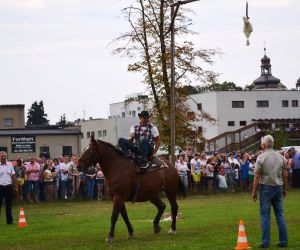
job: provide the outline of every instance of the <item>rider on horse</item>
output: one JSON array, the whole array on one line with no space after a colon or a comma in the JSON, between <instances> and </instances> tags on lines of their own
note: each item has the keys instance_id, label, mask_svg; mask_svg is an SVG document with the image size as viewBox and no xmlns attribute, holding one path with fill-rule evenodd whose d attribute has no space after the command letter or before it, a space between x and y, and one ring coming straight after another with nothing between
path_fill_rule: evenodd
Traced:
<instances>
[{"instance_id":1,"label":"rider on horse","mask_svg":"<svg viewBox=\"0 0 300 250\"><path fill-rule=\"evenodd\" d=\"M150 116L148 111L143 111L137 115L140 117L140 122L132 126L130 130L129 140L122 138L119 139L118 143L121 149L126 156L129 156L129 149L133 152L137 152L141 157L141 163L140 168L148 168L148 159L151 159L156 156L156 154L160 146L161 142L158 130L156 126L149 122L149 118Z\"/></svg>"}]
</instances>

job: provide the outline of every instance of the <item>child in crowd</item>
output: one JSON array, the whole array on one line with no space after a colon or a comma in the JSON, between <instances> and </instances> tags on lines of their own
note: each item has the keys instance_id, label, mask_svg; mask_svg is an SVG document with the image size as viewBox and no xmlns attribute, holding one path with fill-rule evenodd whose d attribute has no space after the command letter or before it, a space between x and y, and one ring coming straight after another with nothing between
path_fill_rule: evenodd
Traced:
<instances>
[{"instance_id":1,"label":"child in crowd","mask_svg":"<svg viewBox=\"0 0 300 250\"><path fill-rule=\"evenodd\" d=\"M227 189L227 185L225 173L223 166L222 168L221 166L218 177L219 179L219 187L221 191L226 191Z\"/></svg>"},{"instance_id":2,"label":"child in crowd","mask_svg":"<svg viewBox=\"0 0 300 250\"><path fill-rule=\"evenodd\" d=\"M97 200L103 200L103 195L104 179L104 175L101 169L101 167L99 163L97 163L96 166L96 171L97 171L96 175L96 179L97 195Z\"/></svg>"}]
</instances>

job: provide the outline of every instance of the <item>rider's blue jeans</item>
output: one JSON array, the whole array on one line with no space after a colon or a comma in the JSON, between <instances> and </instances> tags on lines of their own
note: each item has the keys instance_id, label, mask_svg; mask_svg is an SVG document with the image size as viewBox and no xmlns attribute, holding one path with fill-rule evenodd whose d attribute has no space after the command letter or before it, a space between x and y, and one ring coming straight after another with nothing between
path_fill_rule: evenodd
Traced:
<instances>
[{"instance_id":1,"label":"rider's blue jeans","mask_svg":"<svg viewBox=\"0 0 300 250\"><path fill-rule=\"evenodd\" d=\"M132 142L126 139L122 138L120 138L118 142L118 144L125 155L128 156L129 154L129 150L136 152L140 155L141 155L141 160L143 161L147 161L150 156L151 156L153 148L152 147L148 141L146 138L145 140L145 138L138 141L138 147Z\"/></svg>"},{"instance_id":2,"label":"rider's blue jeans","mask_svg":"<svg viewBox=\"0 0 300 250\"><path fill-rule=\"evenodd\" d=\"M283 191L282 186L270 186L260 184L260 216L262 232L262 244L270 245L270 224L271 204L273 207L278 227L279 233L279 242L282 244L288 244L288 239L286 223L284 216L283 205Z\"/></svg>"}]
</instances>

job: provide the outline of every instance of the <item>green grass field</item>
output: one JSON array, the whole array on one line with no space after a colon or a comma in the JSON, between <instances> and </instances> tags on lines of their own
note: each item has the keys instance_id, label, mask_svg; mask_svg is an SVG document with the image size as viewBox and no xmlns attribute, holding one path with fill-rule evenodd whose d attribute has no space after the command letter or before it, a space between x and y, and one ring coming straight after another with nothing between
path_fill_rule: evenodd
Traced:
<instances>
[{"instance_id":1,"label":"green grass field","mask_svg":"<svg viewBox=\"0 0 300 250\"><path fill-rule=\"evenodd\" d=\"M127 232L124 222L120 216L117 224L114 242L111 244L104 242L109 230L112 203L108 201L55 202L51 203L29 204L23 205L28 226L24 228L17 228L20 205L15 205L13 210L15 225L5 225L5 211L2 207L0 226L0 249L134 249L221 249L234 249L237 239L239 220L244 219L249 245L255 250L260 242L259 203L252 202L249 193L236 193L234 194L221 194L205 196L191 196L186 199L179 199L179 212L182 213L183 218L177 222L177 235L168 235L170 222L161 222L162 230L158 236L153 234L152 221L156 213L154 206L148 202L135 204L127 203L127 210L135 231L135 240L126 240ZM300 249L300 190L291 190L285 200L285 215L287 220L289 237L289 249ZM276 245L278 241L278 232L273 213L272 213L271 236L272 246L268 249L277 249ZM166 213L170 210L169 203L164 199L167 205Z\"/></svg>"}]
</instances>

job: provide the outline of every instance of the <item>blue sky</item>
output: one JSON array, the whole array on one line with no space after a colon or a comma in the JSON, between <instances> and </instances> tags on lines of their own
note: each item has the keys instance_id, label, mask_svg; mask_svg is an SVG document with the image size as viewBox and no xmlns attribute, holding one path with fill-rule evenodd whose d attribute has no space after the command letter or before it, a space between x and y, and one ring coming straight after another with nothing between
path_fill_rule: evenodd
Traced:
<instances>
[{"instance_id":1,"label":"blue sky","mask_svg":"<svg viewBox=\"0 0 300 250\"><path fill-rule=\"evenodd\" d=\"M125 20L121 15L120 10L130 4L134 0L0 0L0 77L2 92L1 104L25 104L26 111L35 100L43 100L45 104L45 110L52 124L58 121L60 116L65 113L68 120L85 117L104 118L109 115L109 103L123 101L125 96L138 92L142 92L146 89L141 75L127 72L127 64L131 61L111 54L112 48L106 45L129 27ZM263 55L264 40L266 42L267 54L271 59L273 75L279 78L288 88L293 88L300 75L300 52L299 48L300 34L300 23L299 19L300 1L296 0L249 0L249 14L254 30L250 38L250 47L245 47L245 41L242 18L245 13L245 0L202 0L188 5L195 11L191 16L194 22L193 29L199 34L191 38L199 48L219 48L223 54L222 58L216 56L216 63L210 68L221 74L219 78L220 82L227 80L243 85L250 83L260 75L260 60Z\"/></svg>"}]
</instances>

